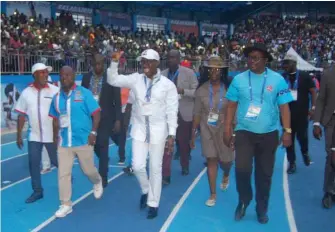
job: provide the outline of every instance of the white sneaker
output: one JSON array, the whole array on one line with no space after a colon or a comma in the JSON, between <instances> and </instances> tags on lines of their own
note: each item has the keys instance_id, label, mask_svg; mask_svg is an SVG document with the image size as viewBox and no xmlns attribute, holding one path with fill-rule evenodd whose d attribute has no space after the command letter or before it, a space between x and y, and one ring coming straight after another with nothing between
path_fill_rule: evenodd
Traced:
<instances>
[{"instance_id":1,"label":"white sneaker","mask_svg":"<svg viewBox=\"0 0 335 232\"><path fill-rule=\"evenodd\" d=\"M61 205L59 209L59 210L56 211L55 216L55 217L60 218L62 218L66 216L72 212L72 206L65 205Z\"/></svg>"},{"instance_id":2,"label":"white sneaker","mask_svg":"<svg viewBox=\"0 0 335 232\"><path fill-rule=\"evenodd\" d=\"M100 199L102 197L103 193L102 179L98 184L94 184L93 188L94 196L96 199Z\"/></svg>"}]
</instances>

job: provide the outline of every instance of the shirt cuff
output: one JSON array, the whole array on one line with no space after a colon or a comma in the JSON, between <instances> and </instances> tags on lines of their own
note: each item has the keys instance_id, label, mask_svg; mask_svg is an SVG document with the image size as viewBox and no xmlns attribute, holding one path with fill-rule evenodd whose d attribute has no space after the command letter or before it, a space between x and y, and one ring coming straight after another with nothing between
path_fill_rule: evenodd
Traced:
<instances>
[{"instance_id":1,"label":"shirt cuff","mask_svg":"<svg viewBox=\"0 0 335 232\"><path fill-rule=\"evenodd\" d=\"M174 127L169 127L169 135L174 136L176 136L176 128Z\"/></svg>"},{"instance_id":2,"label":"shirt cuff","mask_svg":"<svg viewBox=\"0 0 335 232\"><path fill-rule=\"evenodd\" d=\"M315 122L314 121L313 126L320 126L321 125L320 122Z\"/></svg>"}]
</instances>

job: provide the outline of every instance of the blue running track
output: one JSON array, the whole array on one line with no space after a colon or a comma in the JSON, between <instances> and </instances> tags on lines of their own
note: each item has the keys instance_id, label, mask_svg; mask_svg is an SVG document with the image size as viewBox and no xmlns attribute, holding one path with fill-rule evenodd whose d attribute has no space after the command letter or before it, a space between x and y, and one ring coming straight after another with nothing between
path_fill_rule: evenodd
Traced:
<instances>
[{"instance_id":1,"label":"blue running track","mask_svg":"<svg viewBox=\"0 0 335 232\"><path fill-rule=\"evenodd\" d=\"M163 188L158 218L151 220L146 219L146 210L140 211L139 207L140 189L134 176L128 176L122 172L122 166L117 165L118 159L117 148L114 144L110 144L110 160L109 183L101 200L95 200L92 194L92 186L76 161L73 170L73 194L72 198L74 205L73 212L63 219L55 219L53 215L59 206L58 193L57 168L41 176L44 189L44 199L32 204L24 204L25 199L32 193L28 168L27 146L26 141L23 151L17 148L15 142L15 134L11 134L2 136L1 152L1 223L1 232L10 232L41 231L52 232L75 232L109 231L126 232L132 231L141 232L154 232L165 231L180 232L184 231L197 232L289 232L335 232L335 207L327 211L321 207L323 176L325 158L324 143L314 140L310 130L310 153L314 163L309 167L305 167L302 161L301 154L297 151L297 173L291 176L287 176L285 171L286 167L285 150L280 147L277 152L277 157L273 179L269 213L270 220L267 225L261 225L257 222L254 202L249 206L246 217L240 223L233 220L237 199L234 170L232 170L230 186L226 192L219 191L219 184L223 173L219 173L218 183L217 202L215 206L210 208L204 205L209 196L209 190L204 160L201 154L201 146L198 140L196 148L192 153L192 158L189 176L181 176L179 161L173 161L171 185ZM129 155L132 140L128 139L127 144L127 155Z\"/></svg>"}]
</instances>

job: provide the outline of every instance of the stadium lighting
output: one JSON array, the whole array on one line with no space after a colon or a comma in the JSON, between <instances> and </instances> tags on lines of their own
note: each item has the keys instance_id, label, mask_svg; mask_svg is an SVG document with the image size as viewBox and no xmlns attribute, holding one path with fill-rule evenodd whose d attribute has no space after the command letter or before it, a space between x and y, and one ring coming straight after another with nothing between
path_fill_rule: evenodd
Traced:
<instances>
[{"instance_id":1,"label":"stadium lighting","mask_svg":"<svg viewBox=\"0 0 335 232\"><path fill-rule=\"evenodd\" d=\"M249 1L245 4L248 5L252 5L252 3L253 2Z\"/></svg>"}]
</instances>

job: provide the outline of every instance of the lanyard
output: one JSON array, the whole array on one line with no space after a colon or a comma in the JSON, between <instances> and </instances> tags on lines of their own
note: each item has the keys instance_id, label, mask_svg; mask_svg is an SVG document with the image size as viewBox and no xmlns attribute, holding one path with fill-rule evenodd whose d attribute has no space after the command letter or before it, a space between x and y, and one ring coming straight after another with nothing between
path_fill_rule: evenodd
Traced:
<instances>
[{"instance_id":1,"label":"lanyard","mask_svg":"<svg viewBox=\"0 0 335 232\"><path fill-rule=\"evenodd\" d=\"M295 76L295 80L293 86L293 88L292 87L291 81L289 80L289 76L286 81L289 87L289 89L292 89L296 90L298 87L299 72L297 69Z\"/></svg>"},{"instance_id":2,"label":"lanyard","mask_svg":"<svg viewBox=\"0 0 335 232\"><path fill-rule=\"evenodd\" d=\"M219 113L222 107L223 103L223 101L224 87L222 83L220 85L220 93L218 106L217 109ZM214 96L213 87L211 83L210 82L209 89L209 104L211 111L213 108L213 94Z\"/></svg>"},{"instance_id":3,"label":"lanyard","mask_svg":"<svg viewBox=\"0 0 335 232\"><path fill-rule=\"evenodd\" d=\"M66 114L67 112L67 102L71 97L73 91L71 90L68 95L67 97L64 92L61 91L57 96L56 101L56 108L58 112L58 113L62 114ZM62 99L64 99L64 103L62 108L60 106L60 95L62 95Z\"/></svg>"},{"instance_id":4,"label":"lanyard","mask_svg":"<svg viewBox=\"0 0 335 232\"><path fill-rule=\"evenodd\" d=\"M262 88L261 97L261 104L263 103L264 97L264 92L266 83L267 75L267 69L265 69L264 79ZM250 98L251 103L253 100L253 95L251 81L251 73L249 70L249 84Z\"/></svg>"},{"instance_id":5,"label":"lanyard","mask_svg":"<svg viewBox=\"0 0 335 232\"><path fill-rule=\"evenodd\" d=\"M96 79L94 75L92 75L90 82L90 88L94 96L95 95L99 95L101 93L102 85L102 78L99 79L97 83L95 81ZM93 92L95 85L96 83L97 85L96 92Z\"/></svg>"},{"instance_id":6,"label":"lanyard","mask_svg":"<svg viewBox=\"0 0 335 232\"><path fill-rule=\"evenodd\" d=\"M177 78L179 74L179 70L177 70L174 74L173 76L172 73L169 72L168 74L168 78L173 82L174 82L176 78Z\"/></svg>"},{"instance_id":7,"label":"lanyard","mask_svg":"<svg viewBox=\"0 0 335 232\"><path fill-rule=\"evenodd\" d=\"M146 92L145 98L147 102L150 102L151 96L151 90L154 85L159 81L160 81L160 76L156 78L155 77L147 88L147 80L145 76L143 76L144 82L145 85L147 89Z\"/></svg>"}]
</instances>

